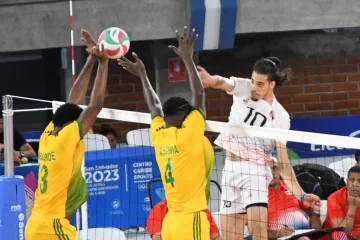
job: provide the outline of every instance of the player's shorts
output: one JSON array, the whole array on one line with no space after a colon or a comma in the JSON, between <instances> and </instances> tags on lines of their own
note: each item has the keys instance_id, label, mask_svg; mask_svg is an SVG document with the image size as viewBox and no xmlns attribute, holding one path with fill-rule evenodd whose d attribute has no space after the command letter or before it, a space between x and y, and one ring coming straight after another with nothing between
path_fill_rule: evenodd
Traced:
<instances>
[{"instance_id":1,"label":"player's shorts","mask_svg":"<svg viewBox=\"0 0 360 240\"><path fill-rule=\"evenodd\" d=\"M69 219L42 219L39 217L35 217L31 216L26 224L25 237L26 240L76 240L76 228L70 224Z\"/></svg>"},{"instance_id":2,"label":"player's shorts","mask_svg":"<svg viewBox=\"0 0 360 240\"><path fill-rule=\"evenodd\" d=\"M169 211L166 215L163 221L161 233L161 239L164 240L204 240L210 239L210 225L205 211L201 211L189 214L182 215L178 213L174 213Z\"/></svg>"},{"instance_id":3,"label":"player's shorts","mask_svg":"<svg viewBox=\"0 0 360 240\"><path fill-rule=\"evenodd\" d=\"M236 161L226 160L224 168L222 172L222 190L220 210L221 214L246 213L246 209L253 206L260 206L267 207L268 199L268 185L273 179L270 167L250 161Z\"/></svg>"}]
</instances>

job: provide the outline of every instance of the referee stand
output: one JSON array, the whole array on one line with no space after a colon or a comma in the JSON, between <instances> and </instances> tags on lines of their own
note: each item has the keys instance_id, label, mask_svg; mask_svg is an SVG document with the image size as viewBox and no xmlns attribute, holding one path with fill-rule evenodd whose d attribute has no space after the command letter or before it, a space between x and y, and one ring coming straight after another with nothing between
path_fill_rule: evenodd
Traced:
<instances>
[{"instance_id":1,"label":"referee stand","mask_svg":"<svg viewBox=\"0 0 360 240\"><path fill-rule=\"evenodd\" d=\"M12 109L13 102L11 96L5 95L3 98L3 113L2 111L4 122L4 171L5 175L0 177L0 240L25 240L25 228L27 220L26 209L26 203L24 177L20 176L15 176L14 173L13 129L13 115L14 113Z\"/></svg>"}]
</instances>

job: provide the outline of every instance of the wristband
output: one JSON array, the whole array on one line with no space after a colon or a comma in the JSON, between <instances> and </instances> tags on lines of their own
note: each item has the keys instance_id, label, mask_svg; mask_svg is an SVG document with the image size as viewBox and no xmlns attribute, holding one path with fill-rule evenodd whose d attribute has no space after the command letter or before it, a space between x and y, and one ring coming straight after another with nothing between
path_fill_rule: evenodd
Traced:
<instances>
[{"instance_id":1,"label":"wristband","mask_svg":"<svg viewBox=\"0 0 360 240\"><path fill-rule=\"evenodd\" d=\"M300 202L302 203L305 197L306 193L304 192L303 191L300 197Z\"/></svg>"},{"instance_id":2,"label":"wristband","mask_svg":"<svg viewBox=\"0 0 360 240\"><path fill-rule=\"evenodd\" d=\"M355 214L351 214L347 213L347 217L350 218L355 219Z\"/></svg>"}]
</instances>

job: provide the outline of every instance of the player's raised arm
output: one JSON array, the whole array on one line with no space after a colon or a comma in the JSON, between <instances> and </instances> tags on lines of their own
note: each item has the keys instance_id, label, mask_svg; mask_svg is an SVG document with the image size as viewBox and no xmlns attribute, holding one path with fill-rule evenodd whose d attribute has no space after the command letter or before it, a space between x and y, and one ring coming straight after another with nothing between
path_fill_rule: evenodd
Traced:
<instances>
[{"instance_id":1,"label":"player's raised arm","mask_svg":"<svg viewBox=\"0 0 360 240\"><path fill-rule=\"evenodd\" d=\"M183 34L181 38L177 30L176 35L178 42L178 47L170 45L169 47L181 58L185 65L186 70L188 75L191 89L192 93L192 101L191 103L194 108L201 110L204 115L206 115L205 100L205 91L201 81L197 70L192 58L194 53L194 44L196 40L198 35L195 35L195 29L192 30L188 37L187 28L185 25Z\"/></svg>"},{"instance_id":2,"label":"player's raised arm","mask_svg":"<svg viewBox=\"0 0 360 240\"><path fill-rule=\"evenodd\" d=\"M102 50L103 46L100 51L99 44L91 49L87 49L88 52L98 60L98 66L97 73L93 89L91 94L90 101L88 105L80 115L79 119L82 125L82 137L87 133L94 123L97 117L103 106L106 88L107 83L108 69L108 57Z\"/></svg>"},{"instance_id":3,"label":"player's raised arm","mask_svg":"<svg viewBox=\"0 0 360 240\"><path fill-rule=\"evenodd\" d=\"M218 89L230 92L234 90L235 86L235 84L234 80L230 79L217 75L210 75L203 67L199 66L197 66L197 68L199 72L200 78L204 87L206 88L211 87L211 88Z\"/></svg>"},{"instance_id":4,"label":"player's raised arm","mask_svg":"<svg viewBox=\"0 0 360 240\"><path fill-rule=\"evenodd\" d=\"M84 99L86 92L88 88L89 82L91 75L92 70L94 66L96 59L97 58L90 54L89 55L85 64L81 71L72 88L70 92L69 97L67 102L69 103L76 104L76 105L81 104ZM96 41L94 39L88 31L84 29L81 30L81 35L82 35L81 39L86 45L88 49L92 49L96 45Z\"/></svg>"},{"instance_id":5,"label":"player's raised arm","mask_svg":"<svg viewBox=\"0 0 360 240\"><path fill-rule=\"evenodd\" d=\"M142 87L143 87L144 97L150 111L151 117L152 119L156 117L157 116L163 116L163 113L161 103L158 96L152 87L149 80L147 76L146 69L143 63L138 57L136 53L132 53L133 56L135 60L135 62L131 62L130 60L125 57L118 59L118 64L124 68L126 70L141 79Z\"/></svg>"}]
</instances>

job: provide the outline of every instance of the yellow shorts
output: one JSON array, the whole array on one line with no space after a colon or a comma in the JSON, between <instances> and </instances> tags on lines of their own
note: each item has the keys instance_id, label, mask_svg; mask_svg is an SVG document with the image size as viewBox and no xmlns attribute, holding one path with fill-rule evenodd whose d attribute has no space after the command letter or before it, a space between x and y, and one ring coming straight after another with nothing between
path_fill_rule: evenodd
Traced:
<instances>
[{"instance_id":1,"label":"yellow shorts","mask_svg":"<svg viewBox=\"0 0 360 240\"><path fill-rule=\"evenodd\" d=\"M65 219L41 219L38 217L30 217L26 225L25 234L25 239L28 240L76 240L76 228L70 224L69 220Z\"/></svg>"},{"instance_id":2,"label":"yellow shorts","mask_svg":"<svg viewBox=\"0 0 360 240\"><path fill-rule=\"evenodd\" d=\"M203 211L193 213L184 215L180 215L177 213L168 212L165 217L163 221L161 234L162 240L210 240L210 226L209 221L205 212Z\"/></svg>"}]
</instances>

